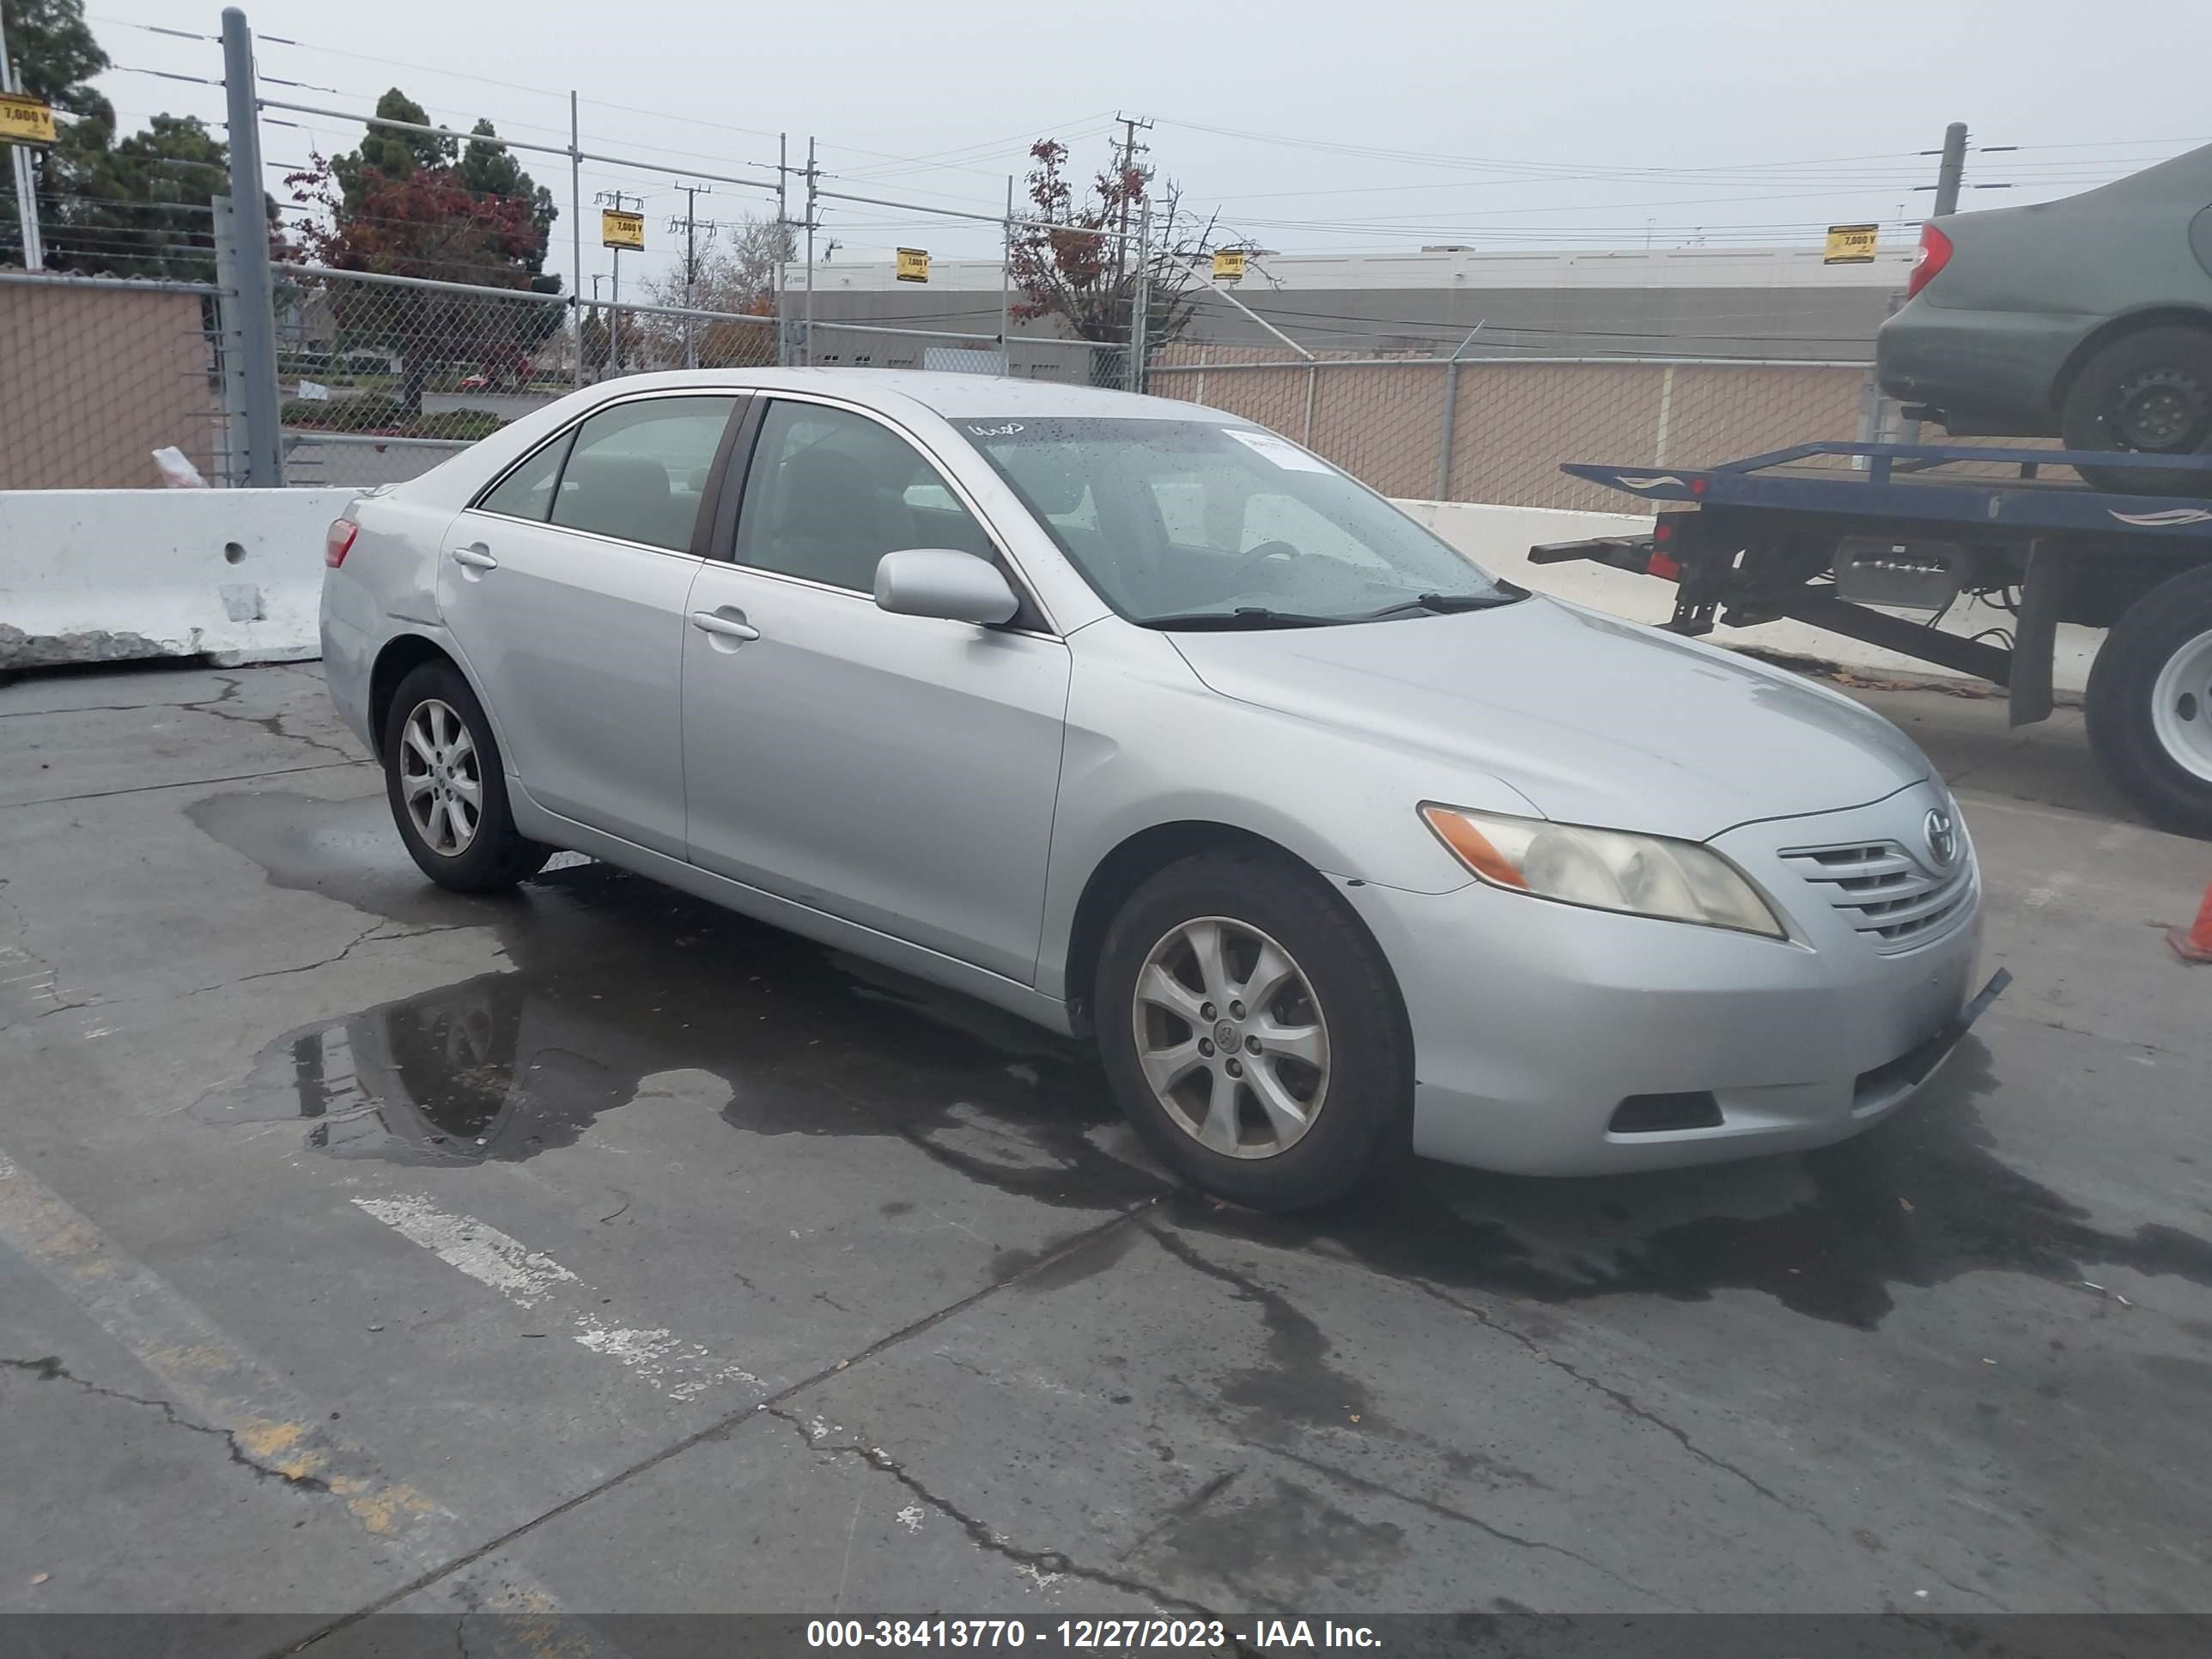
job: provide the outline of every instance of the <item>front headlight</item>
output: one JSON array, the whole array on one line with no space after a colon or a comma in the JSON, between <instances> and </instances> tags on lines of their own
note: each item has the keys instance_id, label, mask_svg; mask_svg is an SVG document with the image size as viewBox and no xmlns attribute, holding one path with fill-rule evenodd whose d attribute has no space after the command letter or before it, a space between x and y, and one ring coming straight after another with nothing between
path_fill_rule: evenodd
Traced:
<instances>
[{"instance_id":1,"label":"front headlight","mask_svg":"<svg viewBox=\"0 0 2212 1659\"><path fill-rule=\"evenodd\" d=\"M1698 843L1427 804L1419 809L1429 827L1473 872L1489 884L1580 906L1784 938L1788 932L1750 882L1727 860Z\"/></svg>"}]
</instances>

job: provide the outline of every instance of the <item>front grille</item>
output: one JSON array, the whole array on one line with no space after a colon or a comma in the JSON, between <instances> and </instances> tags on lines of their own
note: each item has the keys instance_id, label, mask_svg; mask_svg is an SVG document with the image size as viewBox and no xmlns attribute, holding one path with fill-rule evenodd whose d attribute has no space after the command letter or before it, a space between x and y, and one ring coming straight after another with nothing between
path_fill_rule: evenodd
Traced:
<instances>
[{"instance_id":1,"label":"front grille","mask_svg":"<svg viewBox=\"0 0 2212 1659\"><path fill-rule=\"evenodd\" d=\"M1935 940L1966 920L1974 890L1972 854L1966 851L1950 869L1936 871L1893 841L1786 850L1782 854L1875 948L1887 954L1902 951Z\"/></svg>"}]
</instances>

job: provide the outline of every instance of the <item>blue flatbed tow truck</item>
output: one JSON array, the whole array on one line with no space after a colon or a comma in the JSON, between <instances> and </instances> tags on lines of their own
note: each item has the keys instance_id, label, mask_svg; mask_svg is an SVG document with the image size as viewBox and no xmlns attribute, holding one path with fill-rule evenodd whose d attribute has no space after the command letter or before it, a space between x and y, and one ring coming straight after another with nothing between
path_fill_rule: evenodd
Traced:
<instances>
[{"instance_id":1,"label":"blue flatbed tow truck","mask_svg":"<svg viewBox=\"0 0 2212 1659\"><path fill-rule=\"evenodd\" d=\"M1789 617L2007 688L2013 725L2039 721L2051 714L2055 628L2063 621L2106 629L2088 684L2085 714L2093 751L2117 787L2153 822L2182 833L2212 839L2212 455L2184 458L1962 445L1808 443L1705 468L1566 463L1563 472L1650 501L1659 511L1651 533L1538 545L1529 556L1539 565L1589 559L1678 585L1668 629L1689 635ZM2202 497L2097 491L2068 475L2079 464L2202 472ZM1937 626L1965 593L2008 614L2008 623L1970 638Z\"/></svg>"}]
</instances>

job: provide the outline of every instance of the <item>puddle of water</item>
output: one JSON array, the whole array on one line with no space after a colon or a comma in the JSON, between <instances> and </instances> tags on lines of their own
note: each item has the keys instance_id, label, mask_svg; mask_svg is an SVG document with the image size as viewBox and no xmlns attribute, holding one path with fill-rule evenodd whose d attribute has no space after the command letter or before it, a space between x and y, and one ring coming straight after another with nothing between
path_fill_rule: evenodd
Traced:
<instances>
[{"instance_id":1,"label":"puddle of water","mask_svg":"<svg viewBox=\"0 0 2212 1659\"><path fill-rule=\"evenodd\" d=\"M299 1119L308 1146L330 1154L422 1164L524 1159L575 1144L603 1115L628 1104L647 1077L697 1069L729 1085L723 1119L752 1134L898 1134L942 1163L1007 1189L1086 1208L1159 1191L1158 1180L1100 1151L1091 1131L1118 1117L1087 1051L1019 1020L604 865L570 860L506 896L472 899L428 887L400 853L380 799L332 803L282 794L216 796L192 809L200 827L262 862L277 884L319 892L408 925L490 927L513 965L287 1033L264 1050L246 1081L198 1102L193 1115L218 1125Z\"/></svg>"}]
</instances>

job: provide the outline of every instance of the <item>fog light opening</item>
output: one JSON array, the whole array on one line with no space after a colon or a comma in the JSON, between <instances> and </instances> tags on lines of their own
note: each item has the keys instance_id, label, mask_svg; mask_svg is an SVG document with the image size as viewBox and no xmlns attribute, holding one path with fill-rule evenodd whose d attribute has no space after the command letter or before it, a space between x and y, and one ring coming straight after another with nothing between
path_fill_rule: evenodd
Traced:
<instances>
[{"instance_id":1,"label":"fog light opening","mask_svg":"<svg viewBox=\"0 0 2212 1659\"><path fill-rule=\"evenodd\" d=\"M1614 1110L1607 1124L1608 1133L1615 1134L1644 1134L1720 1127L1723 1120L1717 1101L1711 1091L1640 1094L1626 1097Z\"/></svg>"}]
</instances>

